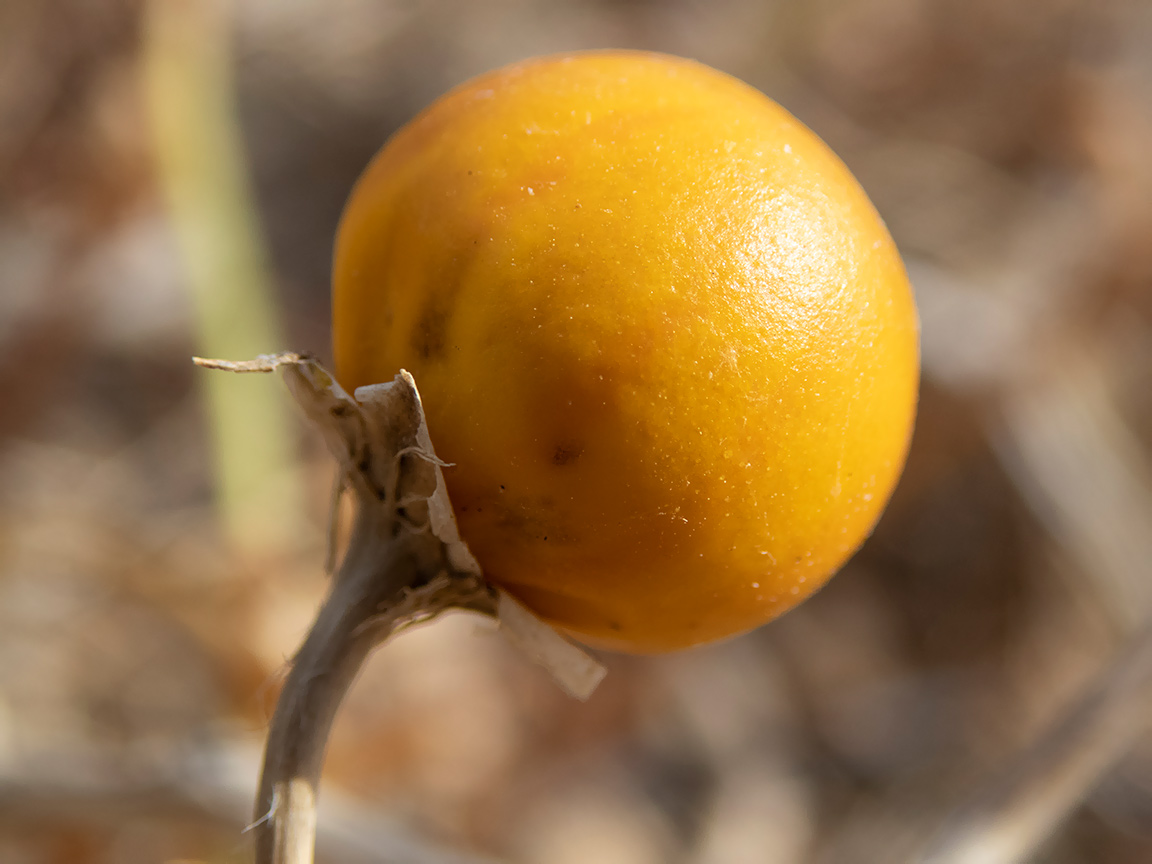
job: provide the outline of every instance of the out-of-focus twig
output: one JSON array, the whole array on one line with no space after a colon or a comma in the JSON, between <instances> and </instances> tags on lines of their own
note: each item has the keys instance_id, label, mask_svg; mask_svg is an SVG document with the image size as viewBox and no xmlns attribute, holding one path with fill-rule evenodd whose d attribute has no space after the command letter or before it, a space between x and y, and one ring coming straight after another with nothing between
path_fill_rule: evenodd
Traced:
<instances>
[{"instance_id":1,"label":"out-of-focus twig","mask_svg":"<svg viewBox=\"0 0 1152 864\"><path fill-rule=\"evenodd\" d=\"M71 754L66 768L54 759L49 766L33 761L25 765L0 764L0 825L109 825L132 819L192 819L239 831L249 817L253 778L260 754L254 743L227 739L183 751L178 759L152 765L149 773L136 765L123 777L107 766L118 762L112 754L81 752ZM399 861L409 864L493 864L489 858L427 841L391 819L334 788L326 793L317 835L317 847L326 858L352 864L382 864Z\"/></svg>"},{"instance_id":2,"label":"out-of-focus twig","mask_svg":"<svg viewBox=\"0 0 1152 864\"><path fill-rule=\"evenodd\" d=\"M1152 472L1136 439L1110 399L1107 371L1099 351L1086 344L1064 344L1057 354L1050 346L1034 346L1033 362L1002 384L999 417L992 434L1002 460L1032 510L1088 578L1100 608L1106 611L1119 632L1131 634L1128 647L1087 690L1081 699L1016 761L947 821L926 851L912 859L921 864L1014 864L1027 858L1118 761L1152 720Z\"/></svg>"},{"instance_id":3,"label":"out-of-focus twig","mask_svg":"<svg viewBox=\"0 0 1152 864\"><path fill-rule=\"evenodd\" d=\"M237 125L231 74L226 0L150 0L146 5L142 68L159 178L186 266L199 350L210 356L249 356L283 343ZM228 533L239 549L257 552L277 550L296 535L302 516L303 496L295 466L293 426L282 391L233 376L202 376L215 454L219 504Z\"/></svg>"},{"instance_id":4,"label":"out-of-focus twig","mask_svg":"<svg viewBox=\"0 0 1152 864\"><path fill-rule=\"evenodd\" d=\"M968 805L956 812L934 838L926 852L913 859L919 864L1015 864L1026 859L1118 759L1130 748L1134 739L1152 724L1152 621L1144 627L1128 648L1104 671L1066 715L1002 775L993 779Z\"/></svg>"},{"instance_id":5,"label":"out-of-focus twig","mask_svg":"<svg viewBox=\"0 0 1152 864\"><path fill-rule=\"evenodd\" d=\"M1002 403L1003 424L995 437L1003 461L1034 511L1060 545L1064 545L1094 585L1101 605L1122 628L1136 627L1152 610L1152 473L1142 449L1109 397L1106 371L1099 358L1084 348L1070 348L1059 358L1050 359L1044 379L1010 388Z\"/></svg>"}]
</instances>

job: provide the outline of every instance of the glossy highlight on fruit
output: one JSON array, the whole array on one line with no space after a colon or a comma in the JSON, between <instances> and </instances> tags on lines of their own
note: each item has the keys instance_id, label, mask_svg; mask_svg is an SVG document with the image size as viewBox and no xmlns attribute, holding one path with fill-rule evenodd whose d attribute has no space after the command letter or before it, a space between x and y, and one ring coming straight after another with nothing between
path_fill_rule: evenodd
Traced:
<instances>
[{"instance_id":1,"label":"glossy highlight on fruit","mask_svg":"<svg viewBox=\"0 0 1152 864\"><path fill-rule=\"evenodd\" d=\"M334 264L334 345L337 375L345 389L390 380L402 366L416 377L438 455L454 465L444 471L463 535L490 579L577 639L620 650L660 653L754 629L797 603L821 586L871 532L900 474L913 424L918 386L918 322L905 270L886 228L850 172L816 136L762 93L701 64L652 53L598 52L529 60L476 78L441 98L390 139L359 180L341 221Z\"/></svg>"}]
</instances>

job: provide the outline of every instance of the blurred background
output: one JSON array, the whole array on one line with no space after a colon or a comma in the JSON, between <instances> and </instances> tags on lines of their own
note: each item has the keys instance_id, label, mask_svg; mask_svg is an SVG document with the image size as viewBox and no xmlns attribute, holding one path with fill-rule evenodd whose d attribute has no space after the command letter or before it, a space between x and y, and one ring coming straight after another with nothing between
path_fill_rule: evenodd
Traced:
<instances>
[{"instance_id":1,"label":"blurred background","mask_svg":"<svg viewBox=\"0 0 1152 864\"><path fill-rule=\"evenodd\" d=\"M324 518L334 466L268 376L242 379L193 369L190 354L244 358L287 347L328 357L328 275L334 226L352 182L387 135L447 88L478 72L533 54L592 47L643 47L693 57L742 78L775 98L823 137L860 177L902 248L922 307L925 371L918 427L904 480L872 540L822 593L770 626L725 644L661 658L604 657L611 673L591 702L574 703L478 620L458 615L406 635L374 656L336 721L320 809L322 862L503 862L531 864L842 864L899 862L919 843L988 800L982 791L1030 752L1042 797L1061 787L1045 774L1043 735L1140 632L1152 600L1152 4L1138 0L5 0L0 1L0 863L244 862L262 736L282 673L323 593ZM1121 686L1104 753L1061 795L1078 802L1058 828L1025 830L1032 861L1131 864L1152 861L1152 753L1144 675Z\"/></svg>"}]
</instances>

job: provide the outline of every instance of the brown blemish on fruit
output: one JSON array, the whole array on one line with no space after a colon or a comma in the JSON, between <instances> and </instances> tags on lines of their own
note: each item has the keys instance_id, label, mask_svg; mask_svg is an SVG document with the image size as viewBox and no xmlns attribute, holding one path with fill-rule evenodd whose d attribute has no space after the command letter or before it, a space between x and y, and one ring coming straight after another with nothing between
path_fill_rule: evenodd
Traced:
<instances>
[{"instance_id":1,"label":"brown blemish on fruit","mask_svg":"<svg viewBox=\"0 0 1152 864\"><path fill-rule=\"evenodd\" d=\"M411 346L422 360L434 360L444 355L447 344L447 331L465 275L475 256L471 246L467 246L468 252L449 257L430 279L425 298L412 331Z\"/></svg>"},{"instance_id":2,"label":"brown blemish on fruit","mask_svg":"<svg viewBox=\"0 0 1152 864\"><path fill-rule=\"evenodd\" d=\"M582 454L584 450L583 446L569 443L558 445L552 455L552 464L559 466L569 465L577 460Z\"/></svg>"},{"instance_id":3,"label":"brown blemish on fruit","mask_svg":"<svg viewBox=\"0 0 1152 864\"><path fill-rule=\"evenodd\" d=\"M412 347L422 359L427 360L440 356L444 353L445 339L449 315L437 302L437 297L433 295L422 311L413 332Z\"/></svg>"}]
</instances>

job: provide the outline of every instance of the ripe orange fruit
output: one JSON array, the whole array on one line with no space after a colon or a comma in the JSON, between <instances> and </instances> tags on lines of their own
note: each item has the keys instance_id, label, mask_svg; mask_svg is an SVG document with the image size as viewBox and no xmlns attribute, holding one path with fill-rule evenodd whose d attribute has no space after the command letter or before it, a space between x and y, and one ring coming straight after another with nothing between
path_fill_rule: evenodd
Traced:
<instances>
[{"instance_id":1,"label":"ripe orange fruit","mask_svg":"<svg viewBox=\"0 0 1152 864\"><path fill-rule=\"evenodd\" d=\"M482 76L445 95L394 136L372 162L352 194L338 232L334 269L334 339L337 376L346 388L389 380L403 366L416 376L437 453L455 466L444 472L463 535L490 579L547 619L584 641L618 649L657 653L744 632L776 616L816 590L869 534L899 477L914 417L918 382L918 318L902 262L883 223L850 172L814 134L757 90L697 63L656 54L605 52L529 60Z\"/></svg>"}]
</instances>

